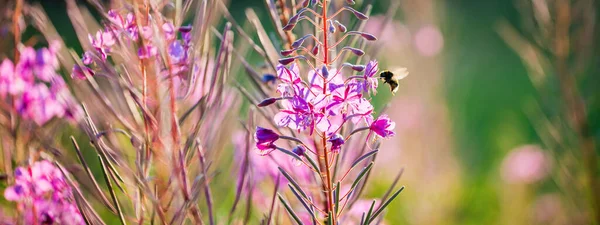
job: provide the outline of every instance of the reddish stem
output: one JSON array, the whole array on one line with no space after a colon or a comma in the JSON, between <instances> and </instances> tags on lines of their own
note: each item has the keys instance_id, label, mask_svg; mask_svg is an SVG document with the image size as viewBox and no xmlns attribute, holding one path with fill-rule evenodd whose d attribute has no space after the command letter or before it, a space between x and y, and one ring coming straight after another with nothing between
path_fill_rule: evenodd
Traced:
<instances>
[{"instance_id":1,"label":"reddish stem","mask_svg":"<svg viewBox=\"0 0 600 225\"><path fill-rule=\"evenodd\" d=\"M327 196L326 210L331 217L331 220L333 225L337 224L336 220L337 214L334 210L334 203L332 189L333 191L332 184L331 175L328 151L326 146L327 142L326 134L324 132L322 139L323 153L323 157L325 168L321 168L321 171L325 170L325 179L326 184L324 188ZM327 17L327 0L323 0L322 5L322 18L323 24L322 28L323 36L323 50L324 54L323 65L327 68L329 64L329 48L328 44ZM323 88L323 94L327 94L327 78L323 76L324 83ZM323 113L325 113L324 110L323 108Z\"/></svg>"}]
</instances>

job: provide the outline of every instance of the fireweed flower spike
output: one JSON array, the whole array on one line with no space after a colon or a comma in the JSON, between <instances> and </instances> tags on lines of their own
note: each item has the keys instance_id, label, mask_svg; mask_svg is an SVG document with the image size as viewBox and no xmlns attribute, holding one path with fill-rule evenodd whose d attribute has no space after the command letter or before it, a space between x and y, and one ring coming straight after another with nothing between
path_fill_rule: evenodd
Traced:
<instances>
[{"instance_id":1,"label":"fireweed flower spike","mask_svg":"<svg viewBox=\"0 0 600 225\"><path fill-rule=\"evenodd\" d=\"M73 195L70 187L61 171L48 161L44 160L35 162L30 166L26 167L17 167L14 173L15 184L5 189L4 194L5 200L16 202L18 207L24 214L25 224L50 224L73 225L81 225L85 224L84 220L74 201Z\"/></svg>"},{"instance_id":2,"label":"fireweed flower spike","mask_svg":"<svg viewBox=\"0 0 600 225\"><path fill-rule=\"evenodd\" d=\"M283 30L290 31L303 28L295 25L306 18L320 30L315 35L309 32L297 35L301 38L287 40L291 48L280 51L282 57L276 67L278 83L276 90L279 96L265 96L258 106L280 128L276 131L258 127L255 134L256 147L261 155L280 155L272 150L278 149L297 160L302 159L301 165L318 174L321 189L317 194L304 189L302 184L315 182L292 173L288 169L278 166L282 176L290 182L289 187L296 198L302 204L296 205L279 196L280 200L296 223L314 224L317 220L320 224L354 224L359 222L343 214L353 203L349 193L359 193L367 182L360 182L370 170L379 144L378 140L364 143L365 139L359 137L350 139L354 136L368 137L372 132L384 139L394 136L394 124L385 114L375 120L372 115L374 111L370 99L365 97L375 93L378 86L378 63L375 59L365 63L359 60L350 62L340 60L367 55L365 51L355 46L337 46L350 36L360 36L359 41L365 42L378 40L374 35L360 31L348 31L338 16L342 12L353 13L352 19L368 20L368 16L348 6L338 6L337 11L327 12L335 6L328 1L322 0L310 5L305 1L302 9L292 16ZM366 216L361 224L369 224L375 221L387 204L382 208L374 208L372 213L364 212ZM341 160L343 154L358 158L355 162ZM367 146L371 151L361 156L359 146ZM291 152L274 145L276 139L279 146L295 146ZM278 134L293 132L293 139ZM309 215L295 213L301 208ZM273 114L271 110L275 105L280 108ZM355 181L343 178L355 176ZM352 187L341 190L339 186ZM363 166L362 170L351 168ZM331 56L336 51L338 56ZM305 216L311 220L304 221ZM341 168L349 168L346 172Z\"/></svg>"},{"instance_id":3,"label":"fireweed flower spike","mask_svg":"<svg viewBox=\"0 0 600 225\"><path fill-rule=\"evenodd\" d=\"M18 51L22 54L18 61L14 63L9 59L5 59L0 65L0 98L11 97L13 101L11 105L16 112L23 118L34 122L40 126L44 125L50 120L54 118L63 118L74 123L81 118L82 111L67 87L64 80L57 72L59 68L58 60L56 55L60 46L52 42L50 48L41 48L37 50L30 47L23 47Z\"/></svg>"}]
</instances>

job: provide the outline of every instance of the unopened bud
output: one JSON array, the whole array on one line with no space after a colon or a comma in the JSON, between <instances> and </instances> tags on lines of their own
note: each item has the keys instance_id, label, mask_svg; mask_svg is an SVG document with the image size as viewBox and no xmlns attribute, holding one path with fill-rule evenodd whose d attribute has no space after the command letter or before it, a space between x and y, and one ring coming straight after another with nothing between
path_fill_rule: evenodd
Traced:
<instances>
[{"instance_id":1,"label":"unopened bud","mask_svg":"<svg viewBox=\"0 0 600 225\"><path fill-rule=\"evenodd\" d=\"M336 29L332 20L329 20L329 24L328 29L330 33L335 33Z\"/></svg>"},{"instance_id":2,"label":"unopened bud","mask_svg":"<svg viewBox=\"0 0 600 225\"><path fill-rule=\"evenodd\" d=\"M186 25L188 26L182 26L179 28L179 32L183 33L187 33L191 31L192 30L192 26Z\"/></svg>"},{"instance_id":3,"label":"unopened bud","mask_svg":"<svg viewBox=\"0 0 600 225\"><path fill-rule=\"evenodd\" d=\"M257 105L258 107L262 107L270 105L276 102L278 100L275 98L268 98L264 100L258 104Z\"/></svg>"},{"instance_id":4,"label":"unopened bud","mask_svg":"<svg viewBox=\"0 0 600 225\"><path fill-rule=\"evenodd\" d=\"M377 39L374 35L362 32L361 33L360 35L367 40L372 41L378 40Z\"/></svg>"},{"instance_id":5,"label":"unopened bud","mask_svg":"<svg viewBox=\"0 0 600 225\"><path fill-rule=\"evenodd\" d=\"M287 25L283 27L283 30L286 31L290 31L295 27L296 23L288 23Z\"/></svg>"},{"instance_id":6,"label":"unopened bud","mask_svg":"<svg viewBox=\"0 0 600 225\"><path fill-rule=\"evenodd\" d=\"M305 8L309 6L310 2L310 0L304 0L302 4L302 7Z\"/></svg>"},{"instance_id":7,"label":"unopened bud","mask_svg":"<svg viewBox=\"0 0 600 225\"><path fill-rule=\"evenodd\" d=\"M347 47L342 48L345 49L350 50L352 53L358 56L361 56L365 54L365 52L363 50L351 47L345 46Z\"/></svg>"},{"instance_id":8,"label":"unopened bud","mask_svg":"<svg viewBox=\"0 0 600 225\"><path fill-rule=\"evenodd\" d=\"M346 3L350 5L354 5L355 3L355 1L353 0L346 0Z\"/></svg>"},{"instance_id":9,"label":"unopened bud","mask_svg":"<svg viewBox=\"0 0 600 225\"><path fill-rule=\"evenodd\" d=\"M133 147L138 148L140 148L142 145L142 143L139 138L136 138L138 137L132 135L130 139L130 141Z\"/></svg>"},{"instance_id":10,"label":"unopened bud","mask_svg":"<svg viewBox=\"0 0 600 225\"><path fill-rule=\"evenodd\" d=\"M336 24L338 29L342 32L345 33L347 30L347 28L337 20L335 20L335 24Z\"/></svg>"},{"instance_id":11,"label":"unopened bud","mask_svg":"<svg viewBox=\"0 0 600 225\"><path fill-rule=\"evenodd\" d=\"M280 51L280 54L284 56L288 56L294 52L295 52L296 49L291 49L289 50L284 50Z\"/></svg>"},{"instance_id":12,"label":"unopened bud","mask_svg":"<svg viewBox=\"0 0 600 225\"><path fill-rule=\"evenodd\" d=\"M326 66L324 65L321 69L321 73L323 77L328 78L329 74L329 72Z\"/></svg>"},{"instance_id":13,"label":"unopened bud","mask_svg":"<svg viewBox=\"0 0 600 225\"><path fill-rule=\"evenodd\" d=\"M353 65L352 64L351 69L356 71L358 72L362 72L365 68L365 66L363 65Z\"/></svg>"},{"instance_id":14,"label":"unopened bud","mask_svg":"<svg viewBox=\"0 0 600 225\"><path fill-rule=\"evenodd\" d=\"M300 38L293 42L291 46L293 47L291 48L299 48L307 38L311 36L313 34L309 34L307 35L306 35Z\"/></svg>"},{"instance_id":15,"label":"unopened bud","mask_svg":"<svg viewBox=\"0 0 600 225\"><path fill-rule=\"evenodd\" d=\"M316 44L315 45L311 51L311 52L313 55L317 55L319 52L319 46L320 45Z\"/></svg>"},{"instance_id":16,"label":"unopened bud","mask_svg":"<svg viewBox=\"0 0 600 225\"><path fill-rule=\"evenodd\" d=\"M292 150L292 152L301 157L304 156L305 152L306 152L306 148L303 146L301 145L299 145L295 147Z\"/></svg>"},{"instance_id":17,"label":"unopened bud","mask_svg":"<svg viewBox=\"0 0 600 225\"><path fill-rule=\"evenodd\" d=\"M279 63L283 65L287 65L295 61L297 59L294 57L289 57L287 58L283 58L278 60Z\"/></svg>"},{"instance_id":18,"label":"unopened bud","mask_svg":"<svg viewBox=\"0 0 600 225\"><path fill-rule=\"evenodd\" d=\"M362 13L358 11L351 7L347 6L345 8L350 11L360 20L368 20L369 18L369 17Z\"/></svg>"}]
</instances>

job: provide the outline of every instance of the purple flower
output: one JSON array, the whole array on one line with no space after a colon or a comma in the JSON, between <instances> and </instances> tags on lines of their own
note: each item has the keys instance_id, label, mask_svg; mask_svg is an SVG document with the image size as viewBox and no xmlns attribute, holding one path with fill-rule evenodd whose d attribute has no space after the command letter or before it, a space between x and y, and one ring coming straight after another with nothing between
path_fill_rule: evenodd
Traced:
<instances>
[{"instance_id":1,"label":"purple flower","mask_svg":"<svg viewBox=\"0 0 600 225\"><path fill-rule=\"evenodd\" d=\"M346 85L342 91L337 91L333 93L333 97L330 104L326 108L337 114L341 114L345 117L349 115L357 114L364 115L372 113L373 107L369 101L363 98L361 93L357 91L357 85L352 83ZM355 117L353 121L356 123L361 118Z\"/></svg>"},{"instance_id":2,"label":"purple flower","mask_svg":"<svg viewBox=\"0 0 600 225\"><path fill-rule=\"evenodd\" d=\"M35 221L45 224L81 225L85 223L77 207L74 203L71 188L67 183L61 171L48 161L44 160L32 163L29 167L18 167L15 171L15 184L5 189L4 198L10 201L17 202L17 209L20 210L26 224L36 224Z\"/></svg>"},{"instance_id":3,"label":"purple flower","mask_svg":"<svg viewBox=\"0 0 600 225\"><path fill-rule=\"evenodd\" d=\"M175 28L173 24L169 22L167 22L162 25L162 28L165 34L165 38L166 36L167 40L171 40L175 39L176 35L175 32Z\"/></svg>"},{"instance_id":4,"label":"purple flower","mask_svg":"<svg viewBox=\"0 0 600 225\"><path fill-rule=\"evenodd\" d=\"M4 59L2 63L1 65L0 63L0 97L4 97L8 94L12 94L17 90L24 90L24 83L22 82L15 82L14 80L15 76L14 69L14 65L12 61L8 59Z\"/></svg>"},{"instance_id":5,"label":"purple flower","mask_svg":"<svg viewBox=\"0 0 600 225\"><path fill-rule=\"evenodd\" d=\"M330 137L328 141L329 142L332 144L331 149L332 152L337 153L341 150L341 146L345 143L344 137L337 133L336 134Z\"/></svg>"},{"instance_id":6,"label":"purple flower","mask_svg":"<svg viewBox=\"0 0 600 225\"><path fill-rule=\"evenodd\" d=\"M92 53L87 51L83 54L81 61L82 59L82 62L86 65L88 65L92 63L93 62Z\"/></svg>"},{"instance_id":7,"label":"purple flower","mask_svg":"<svg viewBox=\"0 0 600 225\"><path fill-rule=\"evenodd\" d=\"M89 40L92 45L100 55L103 60L106 60L109 52L110 52L110 47L115 44L115 40L111 31L104 32L100 31L97 31L95 37L91 35L87 35Z\"/></svg>"},{"instance_id":8,"label":"purple flower","mask_svg":"<svg viewBox=\"0 0 600 225\"><path fill-rule=\"evenodd\" d=\"M279 135L271 130L261 127L257 127L255 133L254 138L256 142L256 148L259 152L260 155L266 155L275 150L277 146L273 143L279 139Z\"/></svg>"},{"instance_id":9,"label":"purple flower","mask_svg":"<svg viewBox=\"0 0 600 225\"><path fill-rule=\"evenodd\" d=\"M282 82L290 84L297 84L301 82L301 79L299 75L299 70L298 66L294 63L295 64L291 64L289 69L285 66L281 64L277 66L277 72L278 76Z\"/></svg>"},{"instance_id":10,"label":"purple flower","mask_svg":"<svg viewBox=\"0 0 600 225\"><path fill-rule=\"evenodd\" d=\"M171 63L174 64L180 63L184 61L187 55L186 51L179 41L175 41L170 44L168 49L168 53L172 60Z\"/></svg>"},{"instance_id":11,"label":"purple flower","mask_svg":"<svg viewBox=\"0 0 600 225\"><path fill-rule=\"evenodd\" d=\"M39 125L43 125L44 124L55 116L60 117L64 115L65 111L64 107L54 98L46 85L41 83L33 86L28 89L23 93L22 97L16 100L15 105L16 110L20 113L22 117L33 120L35 122Z\"/></svg>"},{"instance_id":12,"label":"purple flower","mask_svg":"<svg viewBox=\"0 0 600 225\"><path fill-rule=\"evenodd\" d=\"M72 70L71 77L72 78L83 80L87 79L85 73L88 73L90 75L94 75L94 72L89 67L83 66L75 65Z\"/></svg>"},{"instance_id":13,"label":"purple flower","mask_svg":"<svg viewBox=\"0 0 600 225\"><path fill-rule=\"evenodd\" d=\"M315 125L315 123L323 117L322 113L320 113L314 110L314 106L303 98L297 95L289 101L282 101L282 105L285 107L281 111L274 116L274 122L279 126L284 127L288 127L299 131L308 129L312 135Z\"/></svg>"},{"instance_id":14,"label":"purple flower","mask_svg":"<svg viewBox=\"0 0 600 225\"><path fill-rule=\"evenodd\" d=\"M56 57L53 52L46 48L42 48L37 51L36 57L36 61L34 69L37 78L44 81L50 81L54 77L59 75L55 71L58 69L59 65L58 61Z\"/></svg>"},{"instance_id":15,"label":"purple flower","mask_svg":"<svg viewBox=\"0 0 600 225\"><path fill-rule=\"evenodd\" d=\"M155 46L149 45L147 45L145 49L143 48L139 48L138 51L138 57L141 59L147 59L157 55L158 54L158 50Z\"/></svg>"},{"instance_id":16,"label":"purple flower","mask_svg":"<svg viewBox=\"0 0 600 225\"><path fill-rule=\"evenodd\" d=\"M395 122L391 121L388 117L387 115L382 115L370 125L370 130L377 134L379 136L383 138L388 138L393 136L396 134L392 131L395 127Z\"/></svg>"},{"instance_id":17,"label":"purple flower","mask_svg":"<svg viewBox=\"0 0 600 225\"><path fill-rule=\"evenodd\" d=\"M365 92L369 91L370 90L374 93L376 93L376 89L378 86L378 81L376 75L378 71L378 62L374 60L368 63L364 71L363 77L364 81L360 82L359 81L360 87L360 89Z\"/></svg>"}]
</instances>

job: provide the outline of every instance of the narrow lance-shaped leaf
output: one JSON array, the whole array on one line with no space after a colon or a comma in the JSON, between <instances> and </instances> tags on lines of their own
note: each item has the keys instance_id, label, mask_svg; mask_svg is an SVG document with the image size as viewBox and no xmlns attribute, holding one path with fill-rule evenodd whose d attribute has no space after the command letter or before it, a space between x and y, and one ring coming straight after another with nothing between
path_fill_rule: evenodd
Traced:
<instances>
[{"instance_id":1,"label":"narrow lance-shaped leaf","mask_svg":"<svg viewBox=\"0 0 600 225\"><path fill-rule=\"evenodd\" d=\"M368 166L364 167L358 175L356 179L354 181L351 187L350 191L354 191L353 190L360 181L368 171L372 168L373 164L373 162L371 162Z\"/></svg>"},{"instance_id":2,"label":"narrow lance-shaped leaf","mask_svg":"<svg viewBox=\"0 0 600 225\"><path fill-rule=\"evenodd\" d=\"M336 184L336 188L334 192L335 197L334 201L335 199L335 211L337 215L339 209L340 193L340 186L341 186L340 182L337 182Z\"/></svg>"},{"instance_id":3,"label":"narrow lance-shaped leaf","mask_svg":"<svg viewBox=\"0 0 600 225\"><path fill-rule=\"evenodd\" d=\"M403 186L397 191L388 199L384 202L382 206L378 208L370 219L368 223L373 222L375 218L377 218L378 215L382 213L385 208L403 191L405 187Z\"/></svg>"},{"instance_id":4,"label":"narrow lance-shaped leaf","mask_svg":"<svg viewBox=\"0 0 600 225\"><path fill-rule=\"evenodd\" d=\"M305 208L310 214L313 219L315 216L313 211L309 206L307 202L306 202L304 198L302 198L292 185L291 186L288 182L288 187L290 188L292 192L302 204Z\"/></svg>"},{"instance_id":5,"label":"narrow lance-shaped leaf","mask_svg":"<svg viewBox=\"0 0 600 225\"><path fill-rule=\"evenodd\" d=\"M308 198L304 191L302 190L298 184L283 168L279 167L278 168L280 171L292 185L293 186L297 189L304 198Z\"/></svg>"},{"instance_id":6,"label":"narrow lance-shaped leaf","mask_svg":"<svg viewBox=\"0 0 600 225\"><path fill-rule=\"evenodd\" d=\"M365 217L365 220L368 221L370 220L371 215L373 211L374 206L376 201L374 200L373 200L367 213Z\"/></svg>"},{"instance_id":7,"label":"narrow lance-shaped leaf","mask_svg":"<svg viewBox=\"0 0 600 225\"><path fill-rule=\"evenodd\" d=\"M289 205L283 198L279 193L277 195L280 201L284 206L286 210L294 220L297 224L301 225L303 224L299 218L293 210Z\"/></svg>"},{"instance_id":8,"label":"narrow lance-shaped leaf","mask_svg":"<svg viewBox=\"0 0 600 225\"><path fill-rule=\"evenodd\" d=\"M372 156L374 154L378 153L379 150L377 149L372 151L371 151L363 155L355 160L352 164L350 169L354 168L357 165L362 161L370 156Z\"/></svg>"}]
</instances>

